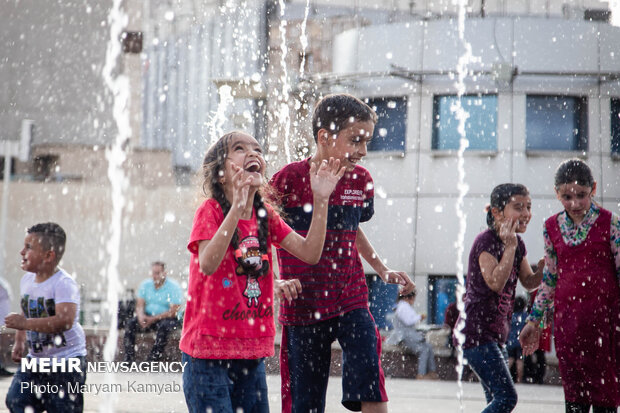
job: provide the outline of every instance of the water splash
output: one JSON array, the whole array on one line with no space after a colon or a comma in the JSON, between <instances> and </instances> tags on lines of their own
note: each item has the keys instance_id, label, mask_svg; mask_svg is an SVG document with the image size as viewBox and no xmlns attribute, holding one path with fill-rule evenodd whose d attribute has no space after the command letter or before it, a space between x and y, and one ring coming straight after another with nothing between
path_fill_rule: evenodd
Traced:
<instances>
[{"instance_id":1,"label":"water splash","mask_svg":"<svg viewBox=\"0 0 620 413\"><path fill-rule=\"evenodd\" d=\"M292 162L292 158L290 149L291 145L290 138L290 127L291 123L290 116L289 100L291 89L290 81L288 75L288 70L286 61L286 57L288 53L288 49L286 44L287 22L284 16L286 6L284 0L279 0L280 14L280 23L279 27L281 60L280 58L281 73L280 78L282 88L278 95L278 108L276 115L279 122L280 128L275 128L277 134L277 129L281 129L284 136L284 148L287 164Z\"/></svg>"},{"instance_id":2,"label":"water splash","mask_svg":"<svg viewBox=\"0 0 620 413\"><path fill-rule=\"evenodd\" d=\"M209 130L210 142L216 142L220 136L224 135L224 126L227 120L227 116L226 116L228 108L234 103L234 99L231 86L227 85L223 85L218 88L219 101L216 112L211 120L209 124Z\"/></svg>"},{"instance_id":3,"label":"water splash","mask_svg":"<svg viewBox=\"0 0 620 413\"><path fill-rule=\"evenodd\" d=\"M461 412L464 412L462 375L464 366L463 345L465 337L461 330L464 328L466 315L463 300L465 288L463 260L464 252L464 240L467 216L464 210L464 199L469 189L465 181L464 158L464 153L469 144L466 134L465 124L469 115L462 105L461 100L466 91L465 84L465 79L468 74L467 66L473 59L471 46L465 39L465 20L467 0L458 0L458 31L459 41L465 52L458 58L456 85L458 100L450 107L458 122L457 130L460 136L459 147L457 155L458 182L457 180L458 195L456 206L456 214L459 220L459 229L456 244L457 253L456 266L456 273L458 282L457 289L457 305L460 315L460 320L455 329L455 334L458 343L457 350L457 360L458 388L457 397Z\"/></svg>"},{"instance_id":4,"label":"water splash","mask_svg":"<svg viewBox=\"0 0 620 413\"><path fill-rule=\"evenodd\" d=\"M309 13L310 7L310 0L306 0L306 4L305 9L304 18L302 22L301 29L300 42L302 46L302 59L301 59L299 72L300 74L300 78L303 78L305 69L306 54L306 50L308 46L308 37L306 33L306 30Z\"/></svg>"},{"instance_id":5,"label":"water splash","mask_svg":"<svg viewBox=\"0 0 620 413\"><path fill-rule=\"evenodd\" d=\"M110 325L103 353L104 360L109 362L114 360L118 340L117 317L117 309L119 294L120 279L118 269L122 231L122 215L125 204L124 193L127 187L127 178L123 169L123 165L127 157L126 148L131 132L128 107L129 95L129 78L118 73L119 69L117 63L121 56L121 37L129 18L122 9L123 0L115 0L108 16L108 22L110 29L110 37L107 45L106 58L102 73L105 83L113 95L113 116L117 129L117 135L111 146L106 149L106 157L108 161L108 176L110 184L112 207L109 239L107 243L107 251L109 255L109 260L106 272L107 284L107 307L110 317ZM108 397L100 407L100 412L113 412L115 397ZM111 384L114 377L112 373L106 373L105 383Z\"/></svg>"}]
</instances>

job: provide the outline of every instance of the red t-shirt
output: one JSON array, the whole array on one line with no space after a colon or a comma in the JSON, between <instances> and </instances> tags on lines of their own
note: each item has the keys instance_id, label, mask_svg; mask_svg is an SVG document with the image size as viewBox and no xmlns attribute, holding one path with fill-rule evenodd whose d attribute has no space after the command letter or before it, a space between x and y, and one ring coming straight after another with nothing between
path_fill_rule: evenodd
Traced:
<instances>
[{"instance_id":1,"label":"red t-shirt","mask_svg":"<svg viewBox=\"0 0 620 413\"><path fill-rule=\"evenodd\" d=\"M253 359L272 356L274 351L275 324L274 320L273 283L271 248L272 243L278 245L292 230L269 205L265 204L267 210L269 226L268 251L269 270L267 274L257 277L245 274L234 258L234 250L230 245L217 270L212 275L205 275L200 270L198 255L199 241L212 239L225 217L218 202L213 199L207 199L198 209L195 215L188 247L191 254L188 293L180 349L192 357L204 359ZM240 248L245 251L244 258L249 261L260 258L258 251L258 231L255 210L250 220L240 220L237 224Z\"/></svg>"},{"instance_id":2,"label":"red t-shirt","mask_svg":"<svg viewBox=\"0 0 620 413\"><path fill-rule=\"evenodd\" d=\"M302 285L302 291L298 298L290 302L281 300L279 310L279 321L285 325L308 325L332 318L359 308L368 308L368 291L363 267L356 245L356 239L359 223L367 221L374 215L374 184L370 174L363 166L356 165L353 171L347 171L335 188L329 199L327 225L325 241L320 261L315 265L308 265L283 249L278 250L279 273L282 279L299 279ZM271 183L280 197L282 209L291 227L302 236L306 236L312 220L312 211L313 195L310 183L310 166L309 159L292 163L284 167L272 177Z\"/></svg>"}]
</instances>

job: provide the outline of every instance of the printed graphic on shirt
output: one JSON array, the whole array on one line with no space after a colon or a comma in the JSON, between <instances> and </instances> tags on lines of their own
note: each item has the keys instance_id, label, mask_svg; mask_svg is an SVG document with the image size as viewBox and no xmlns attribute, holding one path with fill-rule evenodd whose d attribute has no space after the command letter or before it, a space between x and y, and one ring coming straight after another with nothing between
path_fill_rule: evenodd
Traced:
<instances>
[{"instance_id":1,"label":"printed graphic on shirt","mask_svg":"<svg viewBox=\"0 0 620 413\"><path fill-rule=\"evenodd\" d=\"M23 312L27 318L41 318L50 317L55 315L55 299L45 299L44 297L32 298L27 294L21 298L21 307ZM41 333L29 330L27 333L27 344L33 353L37 353L42 352L44 348L52 346L57 347L64 347L67 345L65 337L63 333L55 334Z\"/></svg>"},{"instance_id":2,"label":"printed graphic on shirt","mask_svg":"<svg viewBox=\"0 0 620 413\"><path fill-rule=\"evenodd\" d=\"M237 255L237 260L240 264L236 270L237 275L247 277L246 286L243 294L248 300L247 307L259 306L259 298L262 294L258 280L262 275L263 261L258 238L254 236L248 236L241 241Z\"/></svg>"}]
</instances>

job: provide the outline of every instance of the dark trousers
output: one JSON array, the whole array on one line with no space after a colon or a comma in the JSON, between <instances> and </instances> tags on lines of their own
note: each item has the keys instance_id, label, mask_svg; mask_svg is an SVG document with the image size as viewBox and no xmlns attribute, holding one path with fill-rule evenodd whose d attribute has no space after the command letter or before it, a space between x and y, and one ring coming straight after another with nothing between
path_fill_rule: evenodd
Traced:
<instances>
[{"instance_id":1,"label":"dark trousers","mask_svg":"<svg viewBox=\"0 0 620 413\"><path fill-rule=\"evenodd\" d=\"M128 321L125 330L124 340L125 360L130 362L135 360L135 340L137 332L156 332L156 338L152 349L148 357L148 361L159 361L163 356L169 334L180 326L180 322L175 318L168 318L160 320L152 324L143 330L140 326L136 316Z\"/></svg>"},{"instance_id":2,"label":"dark trousers","mask_svg":"<svg viewBox=\"0 0 620 413\"><path fill-rule=\"evenodd\" d=\"M495 343L488 343L476 347L470 348L464 350L464 355L469 365L479 378L483 388L488 405L483 411L483 413L507 413L512 411L515 407L518 400L516 390L509 371L507 363L507 353L505 347Z\"/></svg>"},{"instance_id":3,"label":"dark trousers","mask_svg":"<svg viewBox=\"0 0 620 413\"><path fill-rule=\"evenodd\" d=\"M67 413L81 413L83 409L83 398L82 387L85 383L86 377L86 357L76 357L80 362L80 372L59 372L47 373L22 371L21 366L14 376L6 397L6 404L11 413L38 412L46 411L52 413L58 412Z\"/></svg>"}]
</instances>

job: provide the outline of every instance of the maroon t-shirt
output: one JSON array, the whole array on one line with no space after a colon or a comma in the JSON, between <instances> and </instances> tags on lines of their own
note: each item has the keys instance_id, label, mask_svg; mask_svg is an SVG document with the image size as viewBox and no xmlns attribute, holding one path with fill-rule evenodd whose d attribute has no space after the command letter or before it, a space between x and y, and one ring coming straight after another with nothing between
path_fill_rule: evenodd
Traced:
<instances>
[{"instance_id":1,"label":"maroon t-shirt","mask_svg":"<svg viewBox=\"0 0 620 413\"><path fill-rule=\"evenodd\" d=\"M526 256L526 248L521 238L517 234L518 244L511 273L503 289L499 294L489 288L482 276L479 263L479 257L482 252L487 252L500 261L504 251L504 244L494 231L487 229L477 236L470 251L467 277L466 282L465 307L466 317L464 330L465 338L463 348L469 348L493 342L503 345L506 342L510 327L518 275L522 259Z\"/></svg>"}]
</instances>

